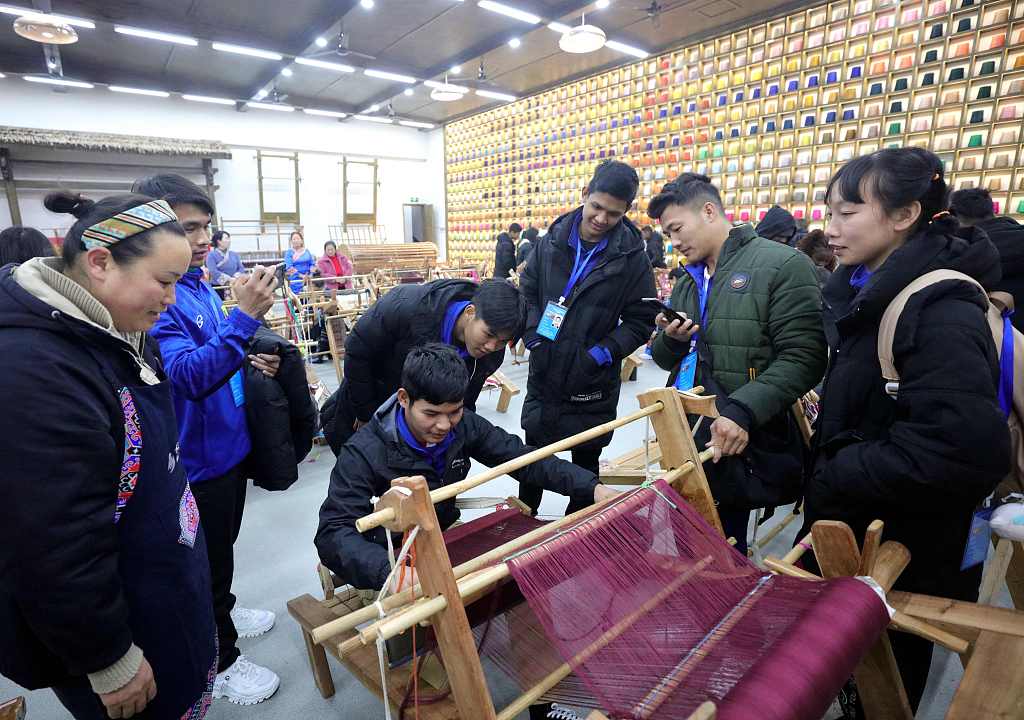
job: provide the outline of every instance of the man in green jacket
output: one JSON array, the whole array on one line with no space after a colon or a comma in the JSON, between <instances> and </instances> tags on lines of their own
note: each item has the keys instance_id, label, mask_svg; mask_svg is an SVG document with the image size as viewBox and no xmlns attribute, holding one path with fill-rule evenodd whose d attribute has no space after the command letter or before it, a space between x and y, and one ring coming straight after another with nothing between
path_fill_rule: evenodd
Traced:
<instances>
[{"instance_id":1,"label":"man in green jacket","mask_svg":"<svg viewBox=\"0 0 1024 720\"><path fill-rule=\"evenodd\" d=\"M675 285L670 304L684 319L671 321L663 314L656 319L661 330L652 347L653 358L661 368L673 371L671 383L682 390L701 384L718 394L719 417L708 427L706 446L715 449L714 465L708 473L725 531L737 539L737 548L745 552L750 508L734 485L779 472L777 455L771 468L753 467L762 456L751 452L736 460L747 449L752 434L794 456L791 463L782 462L790 471L786 486L798 486L802 457L789 414L792 405L821 380L828 359L821 314L821 297L813 267L806 257L790 247L759 237L749 224L733 228L725 215L719 192L706 176L687 173L667 185L650 203L648 214L659 221L672 242L687 258L686 272Z\"/></svg>"}]
</instances>

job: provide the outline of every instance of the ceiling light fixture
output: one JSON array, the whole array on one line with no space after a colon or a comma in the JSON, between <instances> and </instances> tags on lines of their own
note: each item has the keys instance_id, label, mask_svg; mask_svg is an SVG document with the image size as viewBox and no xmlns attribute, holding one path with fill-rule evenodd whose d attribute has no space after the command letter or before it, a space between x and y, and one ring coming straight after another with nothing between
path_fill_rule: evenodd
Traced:
<instances>
[{"instance_id":1,"label":"ceiling light fixture","mask_svg":"<svg viewBox=\"0 0 1024 720\"><path fill-rule=\"evenodd\" d=\"M318 47L322 48L326 47L328 43L327 39L321 36L315 39L315 43Z\"/></svg>"},{"instance_id":2,"label":"ceiling light fixture","mask_svg":"<svg viewBox=\"0 0 1024 720\"><path fill-rule=\"evenodd\" d=\"M610 5L610 0L597 0L594 6L598 9L607 9Z\"/></svg>"},{"instance_id":3,"label":"ceiling light fixture","mask_svg":"<svg viewBox=\"0 0 1024 720\"><path fill-rule=\"evenodd\" d=\"M275 52L218 42L213 42L212 47L214 50L278 61L283 60L283 56Z\"/></svg>"},{"instance_id":4,"label":"ceiling light fixture","mask_svg":"<svg viewBox=\"0 0 1024 720\"><path fill-rule=\"evenodd\" d=\"M462 70L461 66L457 65L450 67L449 73L456 75L461 74Z\"/></svg>"},{"instance_id":5,"label":"ceiling light fixture","mask_svg":"<svg viewBox=\"0 0 1024 720\"><path fill-rule=\"evenodd\" d=\"M325 110L307 108L303 108L303 112L310 115L337 118L343 118L347 117L347 114L342 112Z\"/></svg>"},{"instance_id":6,"label":"ceiling light fixture","mask_svg":"<svg viewBox=\"0 0 1024 720\"><path fill-rule=\"evenodd\" d=\"M424 81L424 85L432 88L441 89L445 89L463 94L470 92L470 88L445 82L434 81L432 80Z\"/></svg>"},{"instance_id":7,"label":"ceiling light fixture","mask_svg":"<svg viewBox=\"0 0 1024 720\"><path fill-rule=\"evenodd\" d=\"M355 68L351 66L337 63L314 59L301 57L296 57L295 62L299 64L340 72L351 73L355 72Z\"/></svg>"},{"instance_id":8,"label":"ceiling light fixture","mask_svg":"<svg viewBox=\"0 0 1024 720\"><path fill-rule=\"evenodd\" d=\"M559 48L568 53L583 54L597 51L605 45L607 39L603 30L596 26L586 24L585 15L581 15L581 24L572 28L561 36L559 43Z\"/></svg>"},{"instance_id":9,"label":"ceiling light fixture","mask_svg":"<svg viewBox=\"0 0 1024 720\"><path fill-rule=\"evenodd\" d=\"M411 88L407 88L403 90L403 95L408 96L413 96L415 91Z\"/></svg>"},{"instance_id":10,"label":"ceiling light fixture","mask_svg":"<svg viewBox=\"0 0 1024 720\"><path fill-rule=\"evenodd\" d=\"M373 122L384 124L393 124L391 118L386 117L372 116L358 114L353 116L356 119Z\"/></svg>"},{"instance_id":11,"label":"ceiling light fixture","mask_svg":"<svg viewBox=\"0 0 1024 720\"><path fill-rule=\"evenodd\" d=\"M452 102L462 99L469 92L469 88L448 83L446 75L444 82L432 81L433 80L424 81L424 85L432 88L430 95L431 99L440 102Z\"/></svg>"},{"instance_id":12,"label":"ceiling light fixture","mask_svg":"<svg viewBox=\"0 0 1024 720\"><path fill-rule=\"evenodd\" d=\"M59 78L40 76L23 76L24 80L31 82L42 84L46 84L73 87L87 89L91 89L95 86L89 82L76 81Z\"/></svg>"},{"instance_id":13,"label":"ceiling light fixture","mask_svg":"<svg viewBox=\"0 0 1024 720\"><path fill-rule=\"evenodd\" d=\"M30 15L16 18L13 27L16 34L32 41L46 44L65 45L77 42L78 35L74 28L69 24L52 20L43 15Z\"/></svg>"},{"instance_id":14,"label":"ceiling light fixture","mask_svg":"<svg viewBox=\"0 0 1024 720\"><path fill-rule=\"evenodd\" d=\"M108 90L119 93L142 95L156 97L169 97L169 93L164 91L142 89L110 85L112 86L108 86Z\"/></svg>"},{"instance_id":15,"label":"ceiling light fixture","mask_svg":"<svg viewBox=\"0 0 1024 720\"><path fill-rule=\"evenodd\" d=\"M371 77L409 84L413 84L417 82L416 78L406 75L367 68L368 69L364 69L364 74Z\"/></svg>"},{"instance_id":16,"label":"ceiling light fixture","mask_svg":"<svg viewBox=\"0 0 1024 720\"><path fill-rule=\"evenodd\" d=\"M93 21L77 17L64 15L44 13L32 8L28 8L13 6L4 4L0 6L0 13L22 17L43 23L52 23L63 24L90 29L95 29L95 24Z\"/></svg>"},{"instance_id":17,"label":"ceiling light fixture","mask_svg":"<svg viewBox=\"0 0 1024 720\"><path fill-rule=\"evenodd\" d=\"M644 50L616 41L610 40L605 43L605 47L629 55L642 59L647 58L649 54Z\"/></svg>"},{"instance_id":18,"label":"ceiling light fixture","mask_svg":"<svg viewBox=\"0 0 1024 720\"><path fill-rule=\"evenodd\" d=\"M546 26L557 33L563 34L569 32L572 28L569 26L561 23L555 22L551 22Z\"/></svg>"},{"instance_id":19,"label":"ceiling light fixture","mask_svg":"<svg viewBox=\"0 0 1024 720\"><path fill-rule=\"evenodd\" d=\"M282 69L280 74L285 77L289 77L293 76L293 72L290 68L286 67L282 68Z\"/></svg>"},{"instance_id":20,"label":"ceiling light fixture","mask_svg":"<svg viewBox=\"0 0 1024 720\"><path fill-rule=\"evenodd\" d=\"M474 91L478 95L483 97L511 102L517 100L517 97L512 95L496 92L478 89Z\"/></svg>"},{"instance_id":21,"label":"ceiling light fixture","mask_svg":"<svg viewBox=\"0 0 1024 720\"><path fill-rule=\"evenodd\" d=\"M417 121L399 120L399 124L408 127L428 129L432 129L436 126L431 123L419 122Z\"/></svg>"},{"instance_id":22,"label":"ceiling light fixture","mask_svg":"<svg viewBox=\"0 0 1024 720\"><path fill-rule=\"evenodd\" d=\"M518 49L521 45L521 40L517 37L512 37L508 42L509 47L513 49Z\"/></svg>"},{"instance_id":23,"label":"ceiling light fixture","mask_svg":"<svg viewBox=\"0 0 1024 720\"><path fill-rule=\"evenodd\" d=\"M131 27L116 25L114 29L116 33L137 37L179 44L193 47L198 45L198 40L187 36L161 32Z\"/></svg>"},{"instance_id":24,"label":"ceiling light fixture","mask_svg":"<svg viewBox=\"0 0 1024 720\"><path fill-rule=\"evenodd\" d=\"M182 99L189 101L225 105L235 105L237 102L231 99L207 96L187 94L183 94Z\"/></svg>"},{"instance_id":25,"label":"ceiling light fixture","mask_svg":"<svg viewBox=\"0 0 1024 720\"><path fill-rule=\"evenodd\" d=\"M7 76L2 73L0 73L0 79L2 79L6 77Z\"/></svg>"},{"instance_id":26,"label":"ceiling light fixture","mask_svg":"<svg viewBox=\"0 0 1024 720\"><path fill-rule=\"evenodd\" d=\"M261 100L267 97L268 93L267 89L261 89L254 96L256 100Z\"/></svg>"},{"instance_id":27,"label":"ceiling light fixture","mask_svg":"<svg viewBox=\"0 0 1024 720\"><path fill-rule=\"evenodd\" d=\"M539 24L541 20L540 16L490 0L478 0L477 5L484 9L532 24Z\"/></svg>"},{"instance_id":28,"label":"ceiling light fixture","mask_svg":"<svg viewBox=\"0 0 1024 720\"><path fill-rule=\"evenodd\" d=\"M379 104L374 104L370 106L365 110L364 110L362 114L369 114L377 112L380 108Z\"/></svg>"},{"instance_id":29,"label":"ceiling light fixture","mask_svg":"<svg viewBox=\"0 0 1024 720\"><path fill-rule=\"evenodd\" d=\"M368 10L373 8L375 5L375 0L360 0L360 4L363 8Z\"/></svg>"},{"instance_id":30,"label":"ceiling light fixture","mask_svg":"<svg viewBox=\"0 0 1024 720\"><path fill-rule=\"evenodd\" d=\"M283 112L294 112L295 107L288 105L250 101L245 106L256 109L269 110Z\"/></svg>"}]
</instances>

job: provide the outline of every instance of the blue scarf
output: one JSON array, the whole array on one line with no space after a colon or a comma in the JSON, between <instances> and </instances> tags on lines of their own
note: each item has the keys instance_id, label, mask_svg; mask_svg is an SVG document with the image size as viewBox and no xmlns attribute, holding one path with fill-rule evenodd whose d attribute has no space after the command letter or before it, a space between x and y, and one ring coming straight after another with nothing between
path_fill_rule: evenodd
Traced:
<instances>
[{"instance_id":1,"label":"blue scarf","mask_svg":"<svg viewBox=\"0 0 1024 720\"><path fill-rule=\"evenodd\" d=\"M861 290L868 282L872 278L873 272L863 265L859 265L852 274L849 281L849 285L857 290Z\"/></svg>"},{"instance_id":2,"label":"blue scarf","mask_svg":"<svg viewBox=\"0 0 1024 720\"><path fill-rule=\"evenodd\" d=\"M396 414L396 424L401 437L410 448L429 462L433 468L439 479L443 478L445 467L445 456L455 437L454 431L450 431L442 441L436 444L425 447L418 442L407 425L404 415L404 409L399 405Z\"/></svg>"},{"instance_id":3,"label":"blue scarf","mask_svg":"<svg viewBox=\"0 0 1024 720\"><path fill-rule=\"evenodd\" d=\"M465 347L460 346L453 342L453 334L456 322L461 314L470 303L470 301L454 301L448 305L445 315L442 327L442 334L441 341L455 348L461 358L465 359L469 357L469 354Z\"/></svg>"}]
</instances>

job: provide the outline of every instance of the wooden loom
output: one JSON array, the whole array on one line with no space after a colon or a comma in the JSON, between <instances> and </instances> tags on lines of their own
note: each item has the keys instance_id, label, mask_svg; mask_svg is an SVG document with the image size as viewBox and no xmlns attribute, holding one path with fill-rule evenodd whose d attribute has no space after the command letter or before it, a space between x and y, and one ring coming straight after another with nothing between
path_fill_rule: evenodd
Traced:
<instances>
[{"instance_id":1,"label":"wooden loom","mask_svg":"<svg viewBox=\"0 0 1024 720\"><path fill-rule=\"evenodd\" d=\"M378 618L375 608L354 609L341 618L308 595L290 601L289 610L301 625L317 684L325 698L334 693L324 649L340 659L369 688L397 708L403 699L410 676L409 667L391 671L386 688L381 687L374 641L394 637L421 623L432 622L452 692L448 700L419 709L423 717L432 720L459 718L511 720L573 672L567 663L498 713L493 706L464 606L487 593L510 574L506 564L488 565L533 544L554 530L602 511L611 499L529 533L456 568L452 569L432 504L453 497L484 482L639 419L649 417L657 435L664 475L719 533L721 527L702 465L711 453L698 454L686 423L686 413L714 415L714 398L659 388L638 396L643 410L534 452L462 482L428 492L424 478L397 478L392 485L403 490L386 493L374 513L356 523L360 532L381 525L397 532L420 526L415 543L422 598L408 591L386 598L382 604L389 614L356 632L356 627ZM893 627L926 637L968 657L975 656L965 675L960 706L975 710L974 714L949 715L958 718L1017 718L1016 711L1001 715L994 709L976 712L994 694L978 692L977 678L982 659L1000 655L1003 672L1012 673L1024 658L1024 624L1019 613L894 592L889 601L898 607ZM862 550L856 547L851 530L841 523L818 523L810 541L826 576L871 574L888 590L909 560L909 553L895 542L880 543L881 527L873 527ZM887 636L883 634L855 672L869 720L908 720L911 716ZM1021 708L1021 692L1010 679L999 696L999 708ZM795 551L782 560L770 560L773 571L815 578L792 565L798 555ZM714 705L707 704L695 712L692 719L714 718Z\"/></svg>"}]
</instances>

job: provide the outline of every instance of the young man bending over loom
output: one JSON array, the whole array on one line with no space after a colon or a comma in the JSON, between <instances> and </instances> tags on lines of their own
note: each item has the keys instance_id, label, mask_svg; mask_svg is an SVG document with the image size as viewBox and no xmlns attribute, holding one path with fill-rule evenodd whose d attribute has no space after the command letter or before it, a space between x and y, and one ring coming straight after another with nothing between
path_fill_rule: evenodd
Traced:
<instances>
[{"instance_id":1,"label":"young man bending over loom","mask_svg":"<svg viewBox=\"0 0 1024 720\"><path fill-rule=\"evenodd\" d=\"M320 523L314 540L323 564L357 589L381 589L390 572L384 527L360 534L355 527L356 520L372 512L371 499L385 494L394 478L423 475L431 489L463 480L468 475L471 458L492 467L532 451L517 438L463 407L469 375L465 364L453 347L434 342L410 351L404 362L400 388L341 449L331 479L327 497L320 510ZM600 483L593 473L555 457L544 458L511 474L517 481L568 496L593 496L595 503L617 492ZM453 498L435 505L441 527L448 528L460 517Z\"/></svg>"}]
</instances>

